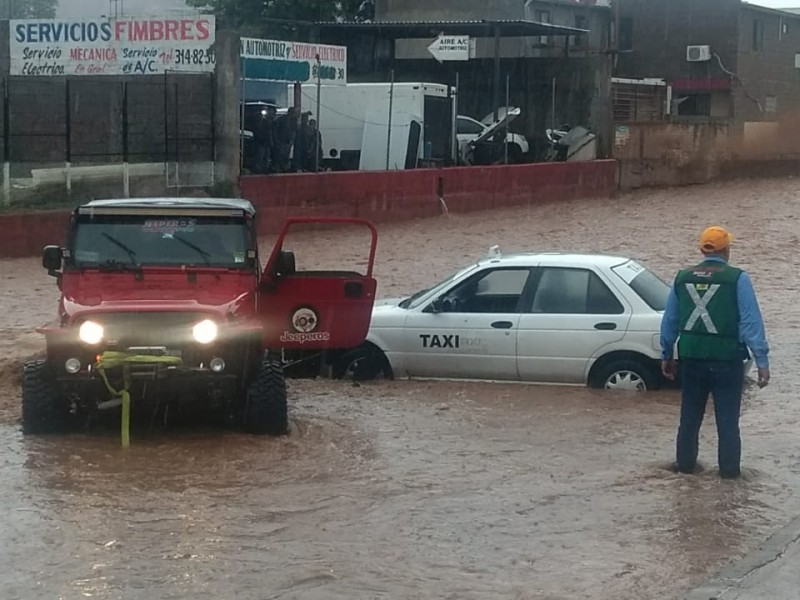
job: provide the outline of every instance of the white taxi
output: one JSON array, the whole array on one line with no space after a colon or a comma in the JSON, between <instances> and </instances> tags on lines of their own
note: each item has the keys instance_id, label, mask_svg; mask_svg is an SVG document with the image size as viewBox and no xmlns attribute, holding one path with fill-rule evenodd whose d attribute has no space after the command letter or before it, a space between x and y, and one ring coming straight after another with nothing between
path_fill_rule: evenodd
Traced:
<instances>
[{"instance_id":1,"label":"white taxi","mask_svg":"<svg viewBox=\"0 0 800 600\"><path fill-rule=\"evenodd\" d=\"M438 284L406 298L376 302L367 339L362 346L345 354L334 368L334 375L364 380L382 375L394 377L497 380L565 384L585 384L599 388L644 391L661 387L659 328L670 287L644 266L628 258L614 256L549 253L527 253L504 255L494 246L487 258L463 269Z\"/></svg>"}]
</instances>

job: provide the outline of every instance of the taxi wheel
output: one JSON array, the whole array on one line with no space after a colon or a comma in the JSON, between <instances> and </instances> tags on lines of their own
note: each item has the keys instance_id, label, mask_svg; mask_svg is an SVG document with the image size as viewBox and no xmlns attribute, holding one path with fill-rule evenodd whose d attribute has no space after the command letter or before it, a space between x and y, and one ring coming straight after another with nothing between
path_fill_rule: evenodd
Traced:
<instances>
[{"instance_id":1,"label":"taxi wheel","mask_svg":"<svg viewBox=\"0 0 800 600\"><path fill-rule=\"evenodd\" d=\"M641 360L631 359L613 360L602 366L597 370L593 378L593 387L616 391L645 391L658 389L660 380L655 368Z\"/></svg>"},{"instance_id":2,"label":"taxi wheel","mask_svg":"<svg viewBox=\"0 0 800 600\"><path fill-rule=\"evenodd\" d=\"M384 357L378 349L370 344L365 344L353 350L345 353L333 364L333 377L336 379L349 379L355 381L365 381L375 379L387 373Z\"/></svg>"}]
</instances>

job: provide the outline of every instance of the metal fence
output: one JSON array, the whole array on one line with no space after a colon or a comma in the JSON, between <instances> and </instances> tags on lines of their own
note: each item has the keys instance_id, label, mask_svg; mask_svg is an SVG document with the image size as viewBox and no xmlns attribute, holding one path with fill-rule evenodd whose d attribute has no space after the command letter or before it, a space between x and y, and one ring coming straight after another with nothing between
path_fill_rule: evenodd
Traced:
<instances>
[{"instance_id":1,"label":"metal fence","mask_svg":"<svg viewBox=\"0 0 800 600\"><path fill-rule=\"evenodd\" d=\"M7 77L2 82L3 117L1 122L4 201L7 205L22 191L34 191L46 185L65 186L69 193L75 185L92 185L100 189L109 188L109 181L121 188L124 195L131 195L131 181L159 180L164 188L176 188L213 185L216 148L215 129L215 83L213 75L190 75L169 73L163 76L119 79L80 78L53 80Z\"/></svg>"},{"instance_id":2,"label":"metal fence","mask_svg":"<svg viewBox=\"0 0 800 600\"><path fill-rule=\"evenodd\" d=\"M651 122L664 121L668 116L670 97L670 89L663 81L653 80L636 80L614 79L612 83L612 94L613 116L615 123Z\"/></svg>"}]
</instances>

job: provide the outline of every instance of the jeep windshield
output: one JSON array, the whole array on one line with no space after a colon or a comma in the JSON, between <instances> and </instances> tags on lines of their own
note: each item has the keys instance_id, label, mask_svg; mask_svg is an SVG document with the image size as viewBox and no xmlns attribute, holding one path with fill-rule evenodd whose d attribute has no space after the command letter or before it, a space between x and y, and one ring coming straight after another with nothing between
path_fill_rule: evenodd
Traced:
<instances>
[{"instance_id":1,"label":"jeep windshield","mask_svg":"<svg viewBox=\"0 0 800 600\"><path fill-rule=\"evenodd\" d=\"M248 262L247 257L249 232L247 225L242 219L223 216L190 217L178 216L123 215L103 216L81 215L72 234L69 246L71 253L71 264L77 268L137 269L144 266L169 267L182 266L224 268L245 268Z\"/></svg>"}]
</instances>

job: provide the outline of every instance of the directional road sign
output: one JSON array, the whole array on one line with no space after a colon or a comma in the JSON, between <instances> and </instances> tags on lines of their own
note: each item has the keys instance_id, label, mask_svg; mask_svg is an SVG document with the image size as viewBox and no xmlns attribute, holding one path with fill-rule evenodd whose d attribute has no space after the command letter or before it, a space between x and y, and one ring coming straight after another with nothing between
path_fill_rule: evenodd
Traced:
<instances>
[{"instance_id":1,"label":"directional road sign","mask_svg":"<svg viewBox=\"0 0 800 600\"><path fill-rule=\"evenodd\" d=\"M440 62L449 61L467 61L470 57L470 40L469 36L457 36L440 34L438 38L434 40L432 44L428 46L428 50L435 59Z\"/></svg>"}]
</instances>

